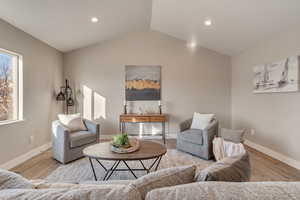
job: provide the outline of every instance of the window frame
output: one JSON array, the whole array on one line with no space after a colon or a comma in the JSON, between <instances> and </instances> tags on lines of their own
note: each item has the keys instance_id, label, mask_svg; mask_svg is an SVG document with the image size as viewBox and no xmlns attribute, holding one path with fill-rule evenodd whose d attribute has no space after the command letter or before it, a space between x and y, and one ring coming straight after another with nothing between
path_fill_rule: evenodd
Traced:
<instances>
[{"instance_id":1,"label":"window frame","mask_svg":"<svg viewBox=\"0 0 300 200\"><path fill-rule=\"evenodd\" d=\"M17 87L16 85L14 88L15 90L16 88L16 96L13 98L16 98L12 101L17 101L16 104L17 107L15 112L17 112L13 114L15 115L14 119L11 119L0 121L0 125L12 124L12 123L24 121L23 116L23 56L20 54L6 49L0 48L0 53L7 54L13 56L17 58L16 62L17 66L17 68L13 75L13 79L15 79Z\"/></svg>"}]
</instances>

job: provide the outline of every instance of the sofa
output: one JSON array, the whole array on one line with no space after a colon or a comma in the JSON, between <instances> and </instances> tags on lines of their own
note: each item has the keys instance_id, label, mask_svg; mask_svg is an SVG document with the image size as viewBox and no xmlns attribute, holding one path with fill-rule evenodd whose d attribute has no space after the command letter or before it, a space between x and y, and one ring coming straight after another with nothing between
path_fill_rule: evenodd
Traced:
<instances>
[{"instance_id":1,"label":"sofa","mask_svg":"<svg viewBox=\"0 0 300 200\"><path fill-rule=\"evenodd\" d=\"M52 144L53 158L62 163L63 164L70 162L79 158L83 157L83 153L82 150L86 147L93 144L97 143L99 141L100 133L100 125L96 123L89 120L83 119L83 121L87 129L86 131L69 132L71 131L61 124L59 120L53 121L52 124Z\"/></svg>"},{"instance_id":2,"label":"sofa","mask_svg":"<svg viewBox=\"0 0 300 200\"><path fill-rule=\"evenodd\" d=\"M120 181L96 182L92 181L88 183L75 184L65 183L45 183L45 181L34 181L35 189L8 189L0 190L0 200L40 200L44 199L51 200L105 200L160 200L245 200L287 200L289 199L296 200L300 199L300 182L242 182L238 183L234 182L197 182L154 189L147 193L146 198L141 198L137 192L138 191L128 189L128 185L133 181Z\"/></svg>"},{"instance_id":3,"label":"sofa","mask_svg":"<svg viewBox=\"0 0 300 200\"><path fill-rule=\"evenodd\" d=\"M300 199L300 182L243 182L239 183L231 182L197 182L183 185L179 185L171 187L166 187L157 189L150 191L147 195L146 200L155 200L159 199L168 200L184 200L182 199L191 200L296 200Z\"/></svg>"},{"instance_id":4,"label":"sofa","mask_svg":"<svg viewBox=\"0 0 300 200\"><path fill-rule=\"evenodd\" d=\"M253 200L273 200L300 199L300 182L242 182L249 180L250 174L250 169L249 156L247 153L239 156L226 158L211 165L198 173L196 173L196 166L183 166L164 169L150 173L135 180L105 181L92 181L76 183L58 183L48 182L44 180L28 180L15 173L0 169L0 200L38 200L42 199L53 200L125 200L190 200L238 200L242 199Z\"/></svg>"},{"instance_id":5,"label":"sofa","mask_svg":"<svg viewBox=\"0 0 300 200\"><path fill-rule=\"evenodd\" d=\"M207 160L213 158L213 146L212 142L214 138L214 137L218 135L218 120L214 119L213 120L209 125L208 127L203 130L197 129L190 129L192 122L192 118L180 123L180 131L177 135L177 141L176 148L181 151L183 151Z\"/></svg>"}]
</instances>

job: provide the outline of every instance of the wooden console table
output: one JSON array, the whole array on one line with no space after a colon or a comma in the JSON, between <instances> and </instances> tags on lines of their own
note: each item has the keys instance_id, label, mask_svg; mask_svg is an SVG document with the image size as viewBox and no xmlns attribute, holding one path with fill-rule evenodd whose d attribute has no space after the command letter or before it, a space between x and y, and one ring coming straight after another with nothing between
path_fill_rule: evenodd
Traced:
<instances>
[{"instance_id":1,"label":"wooden console table","mask_svg":"<svg viewBox=\"0 0 300 200\"><path fill-rule=\"evenodd\" d=\"M161 134L164 144L165 144L166 137L165 136L165 124L167 121L167 116L163 114L146 114L142 115L136 114L123 114L121 115L120 116L120 130L122 133L124 132L126 127L125 126L126 123L161 123L162 125L162 134Z\"/></svg>"}]
</instances>

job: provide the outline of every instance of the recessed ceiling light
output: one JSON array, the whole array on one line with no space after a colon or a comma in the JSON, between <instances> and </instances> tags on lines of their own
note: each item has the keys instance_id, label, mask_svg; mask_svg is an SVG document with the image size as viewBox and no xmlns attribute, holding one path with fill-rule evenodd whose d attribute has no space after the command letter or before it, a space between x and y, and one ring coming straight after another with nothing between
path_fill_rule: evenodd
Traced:
<instances>
[{"instance_id":1,"label":"recessed ceiling light","mask_svg":"<svg viewBox=\"0 0 300 200\"><path fill-rule=\"evenodd\" d=\"M92 23L96 23L100 20L96 17L92 17L91 20Z\"/></svg>"},{"instance_id":2,"label":"recessed ceiling light","mask_svg":"<svg viewBox=\"0 0 300 200\"><path fill-rule=\"evenodd\" d=\"M193 41L194 42L191 42L187 45L191 48L195 48L197 45L197 43Z\"/></svg>"},{"instance_id":3,"label":"recessed ceiling light","mask_svg":"<svg viewBox=\"0 0 300 200\"><path fill-rule=\"evenodd\" d=\"M211 26L212 24L212 20L211 19L207 19L204 21L204 25L207 26Z\"/></svg>"}]
</instances>

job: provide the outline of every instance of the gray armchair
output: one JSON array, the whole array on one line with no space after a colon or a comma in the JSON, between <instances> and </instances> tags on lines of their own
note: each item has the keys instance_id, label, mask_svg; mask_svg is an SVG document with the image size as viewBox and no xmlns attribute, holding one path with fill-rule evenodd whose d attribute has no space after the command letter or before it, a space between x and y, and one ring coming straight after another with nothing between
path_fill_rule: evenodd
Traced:
<instances>
[{"instance_id":1,"label":"gray armchair","mask_svg":"<svg viewBox=\"0 0 300 200\"><path fill-rule=\"evenodd\" d=\"M83 157L83 153L82 150L86 147L99 141L100 129L99 125L91 121L84 119L84 122L88 130L86 131L82 131L74 132L70 133L68 129L61 124L58 120L53 122L52 123L52 129L53 137L52 141L53 151L53 158L64 164L77 159Z\"/></svg>"},{"instance_id":2,"label":"gray armchair","mask_svg":"<svg viewBox=\"0 0 300 200\"><path fill-rule=\"evenodd\" d=\"M214 137L218 135L218 122L215 118L205 130L194 129L190 129L192 123L192 119L188 119L180 124L180 133L177 134L177 144L176 148L179 150L195 155L207 160L211 159L213 156L213 147L212 142L214 138Z\"/></svg>"}]
</instances>

